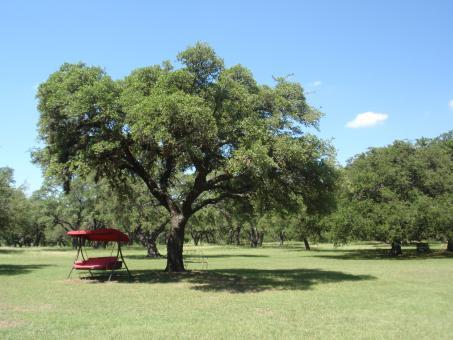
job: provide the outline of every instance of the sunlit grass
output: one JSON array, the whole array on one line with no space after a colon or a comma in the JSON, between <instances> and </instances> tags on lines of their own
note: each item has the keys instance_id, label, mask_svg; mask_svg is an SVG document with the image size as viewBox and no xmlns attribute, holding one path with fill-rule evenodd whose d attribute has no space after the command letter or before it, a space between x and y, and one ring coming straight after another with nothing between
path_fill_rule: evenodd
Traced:
<instances>
[{"instance_id":1,"label":"sunlit grass","mask_svg":"<svg viewBox=\"0 0 453 340\"><path fill-rule=\"evenodd\" d=\"M66 280L75 252L70 249L47 248L23 249L0 248L0 338L170 338L200 338L204 339L233 338L417 338L446 339L453 333L453 311L450 304L453 299L453 258L447 255L435 244L431 253L421 256L407 249L405 257L397 259L387 258L385 245L369 244L357 244L341 248L325 245L314 246L311 252L304 251L302 244L294 243L281 248L270 244L262 248L207 246L198 247L186 246L187 264L191 272L183 274L168 274L161 272L165 265L165 259L153 260L145 258L143 249L131 248L124 250L128 265L134 275L134 280L129 282L125 273L115 276L112 282L80 278L76 271L70 280ZM110 254L109 250L89 250L89 254L100 256ZM203 257L208 263L208 270L200 271Z\"/></svg>"}]
</instances>

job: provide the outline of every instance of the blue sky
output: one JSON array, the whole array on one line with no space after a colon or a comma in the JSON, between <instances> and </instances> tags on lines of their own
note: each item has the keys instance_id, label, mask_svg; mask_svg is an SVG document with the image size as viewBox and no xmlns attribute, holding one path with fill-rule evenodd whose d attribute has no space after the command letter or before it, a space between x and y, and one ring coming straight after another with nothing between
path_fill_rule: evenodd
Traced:
<instances>
[{"instance_id":1,"label":"blue sky","mask_svg":"<svg viewBox=\"0 0 453 340\"><path fill-rule=\"evenodd\" d=\"M433 137L453 128L453 1L332 1L276 1L267 3L263 1L170 1L155 3L148 1L11 1L0 2L0 167L9 166L15 169L16 184L28 183L29 191L37 189L42 182L40 169L30 163L30 150L37 145L36 125L39 117L35 98L36 86L43 81L63 63L83 61L90 64L103 66L113 78L122 78L135 68L175 59L176 53L197 41L209 42L229 66L240 63L251 69L259 82L272 84L272 77L293 74L292 79L301 82L307 91L309 102L326 113L320 124L320 137L333 139L340 163L371 146L383 146L397 139L414 139L422 136Z\"/></svg>"}]
</instances>

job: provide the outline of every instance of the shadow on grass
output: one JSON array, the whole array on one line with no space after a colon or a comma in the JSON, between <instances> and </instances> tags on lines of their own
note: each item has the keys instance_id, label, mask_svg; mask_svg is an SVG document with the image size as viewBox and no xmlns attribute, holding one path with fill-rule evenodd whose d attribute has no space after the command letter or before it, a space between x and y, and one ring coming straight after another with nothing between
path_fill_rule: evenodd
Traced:
<instances>
[{"instance_id":1,"label":"shadow on grass","mask_svg":"<svg viewBox=\"0 0 453 340\"><path fill-rule=\"evenodd\" d=\"M42 250L48 252L72 252L76 253L77 249L76 248L68 247L47 247L42 249Z\"/></svg>"},{"instance_id":2,"label":"shadow on grass","mask_svg":"<svg viewBox=\"0 0 453 340\"><path fill-rule=\"evenodd\" d=\"M453 258L453 253L442 250L431 250L422 254L413 249L403 249L403 255L394 257L389 255L389 249L358 249L354 250L326 249L313 251L314 256L320 258L342 260L396 260L394 261L403 260L414 260L437 259L444 259Z\"/></svg>"},{"instance_id":3,"label":"shadow on grass","mask_svg":"<svg viewBox=\"0 0 453 340\"><path fill-rule=\"evenodd\" d=\"M240 293L259 292L269 290L307 290L316 285L329 283L350 282L369 280L377 279L373 276L369 275L356 275L335 271L328 271L317 269L277 269L273 270L251 269L223 269L221 270L199 271L190 271L183 273L166 273L162 271L154 270L136 270L131 271L134 277L130 282L124 273L114 276L113 281L124 283L143 283L154 284L177 283L187 283L191 284L191 289L207 292L211 292L216 291L221 292ZM84 280L94 281L105 280L105 277L97 277L95 278L85 277Z\"/></svg>"},{"instance_id":4,"label":"shadow on grass","mask_svg":"<svg viewBox=\"0 0 453 340\"><path fill-rule=\"evenodd\" d=\"M270 257L267 255L243 254L224 254L206 255L187 253L189 254L184 254L185 260L187 263L187 259L194 258L198 259L203 258L208 258L206 259L213 258L253 258ZM158 258L155 258L149 257L145 255L128 255L124 257L127 259L142 259L151 260L162 259L166 259L166 256L164 255Z\"/></svg>"},{"instance_id":5,"label":"shadow on grass","mask_svg":"<svg viewBox=\"0 0 453 340\"><path fill-rule=\"evenodd\" d=\"M125 260L130 259L148 260L159 260L166 259L166 257L165 256L157 257L149 257L145 255L124 255Z\"/></svg>"},{"instance_id":6,"label":"shadow on grass","mask_svg":"<svg viewBox=\"0 0 453 340\"><path fill-rule=\"evenodd\" d=\"M17 275L26 274L34 270L41 269L49 266L51 265L31 265L33 264L25 265L18 265L4 264L0 264L0 276L5 275Z\"/></svg>"},{"instance_id":7,"label":"shadow on grass","mask_svg":"<svg viewBox=\"0 0 453 340\"><path fill-rule=\"evenodd\" d=\"M266 244L266 243L259 248L254 248L248 247L251 249L289 249L306 250L304 245L303 244L293 243L284 243L283 245L270 243ZM311 243L310 246L313 246Z\"/></svg>"},{"instance_id":8,"label":"shadow on grass","mask_svg":"<svg viewBox=\"0 0 453 340\"><path fill-rule=\"evenodd\" d=\"M0 254L16 254L23 253L24 251L23 249L17 248L19 249L14 248L10 248L4 249L0 248Z\"/></svg>"},{"instance_id":9,"label":"shadow on grass","mask_svg":"<svg viewBox=\"0 0 453 340\"><path fill-rule=\"evenodd\" d=\"M188 254L187 257L190 258L256 258L269 257L269 255L265 255L247 254L222 254L210 255L192 254Z\"/></svg>"}]
</instances>

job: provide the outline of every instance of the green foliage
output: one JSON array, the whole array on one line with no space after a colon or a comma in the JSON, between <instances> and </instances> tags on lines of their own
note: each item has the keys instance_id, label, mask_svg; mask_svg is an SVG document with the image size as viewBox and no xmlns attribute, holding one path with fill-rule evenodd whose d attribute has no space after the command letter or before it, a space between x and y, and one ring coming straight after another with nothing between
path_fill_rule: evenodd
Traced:
<instances>
[{"instance_id":1,"label":"green foliage","mask_svg":"<svg viewBox=\"0 0 453 340\"><path fill-rule=\"evenodd\" d=\"M208 207L195 213L190 220L188 224L188 230L195 245L197 245L204 241L208 243L216 243L220 240L225 239L226 234L225 231L229 228L228 223L230 222L221 207L217 206L218 207Z\"/></svg>"},{"instance_id":2,"label":"green foliage","mask_svg":"<svg viewBox=\"0 0 453 340\"><path fill-rule=\"evenodd\" d=\"M12 198L14 191L12 187L13 181L13 170L9 168L0 168L0 236L5 235L6 229L10 224L11 218L11 204Z\"/></svg>"},{"instance_id":3,"label":"green foliage","mask_svg":"<svg viewBox=\"0 0 453 340\"><path fill-rule=\"evenodd\" d=\"M168 209L178 206L182 210L182 202L167 203L172 200L168 192L179 173L195 169L195 174L187 184L186 192L193 191L191 205L207 190L219 201L220 197L244 192L244 182L261 181L272 175L287 183L293 183L294 190L311 187L314 180L321 176L327 151L325 144L313 136L301 134L300 125L316 125L321 114L306 104L302 86L279 77L274 88L256 83L250 71L239 65L226 69L222 61L209 46L199 43L177 55L182 67L174 70L168 63L135 70L122 81L113 81L102 69L81 64L65 64L39 87L40 135L46 147L34 153L35 160L45 167L47 174L67 181L76 175L85 175L93 171L113 182L122 179L126 173L142 178L158 201ZM203 187L197 187L195 180L198 176ZM311 201L310 192L301 192ZM305 178L309 173L313 178Z\"/></svg>"},{"instance_id":4,"label":"green foliage","mask_svg":"<svg viewBox=\"0 0 453 340\"><path fill-rule=\"evenodd\" d=\"M45 226L41 222L39 218L41 213L39 205L35 200L27 198L22 187L14 188L13 170L9 168L0 168L0 244L3 240L7 245L23 246L38 245L45 243L44 230Z\"/></svg>"},{"instance_id":5,"label":"green foliage","mask_svg":"<svg viewBox=\"0 0 453 340\"><path fill-rule=\"evenodd\" d=\"M451 239L452 222L453 176L453 141L451 132L434 139L421 138L414 143L398 141L387 147L371 149L367 152L357 156L346 166L344 182L339 199L339 209L328 219L334 231L334 238L341 243L351 239L370 239L390 242L395 241L419 241L429 239Z\"/></svg>"}]
</instances>

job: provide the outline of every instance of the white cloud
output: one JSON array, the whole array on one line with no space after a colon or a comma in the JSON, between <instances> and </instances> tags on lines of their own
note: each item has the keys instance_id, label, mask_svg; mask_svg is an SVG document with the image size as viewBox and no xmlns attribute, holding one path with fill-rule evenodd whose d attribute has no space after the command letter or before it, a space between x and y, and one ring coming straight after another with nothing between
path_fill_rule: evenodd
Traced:
<instances>
[{"instance_id":1,"label":"white cloud","mask_svg":"<svg viewBox=\"0 0 453 340\"><path fill-rule=\"evenodd\" d=\"M449 101L448 104L449 108L453 110L453 99Z\"/></svg>"},{"instance_id":2,"label":"white cloud","mask_svg":"<svg viewBox=\"0 0 453 340\"><path fill-rule=\"evenodd\" d=\"M372 127L378 124L383 122L388 118L388 114L384 113L366 112L359 114L352 120L350 121L346 124L346 127L351 128L355 128Z\"/></svg>"},{"instance_id":3,"label":"white cloud","mask_svg":"<svg viewBox=\"0 0 453 340\"><path fill-rule=\"evenodd\" d=\"M322 81L318 80L316 81L314 81L311 85L314 87L318 87L322 85Z\"/></svg>"}]
</instances>

